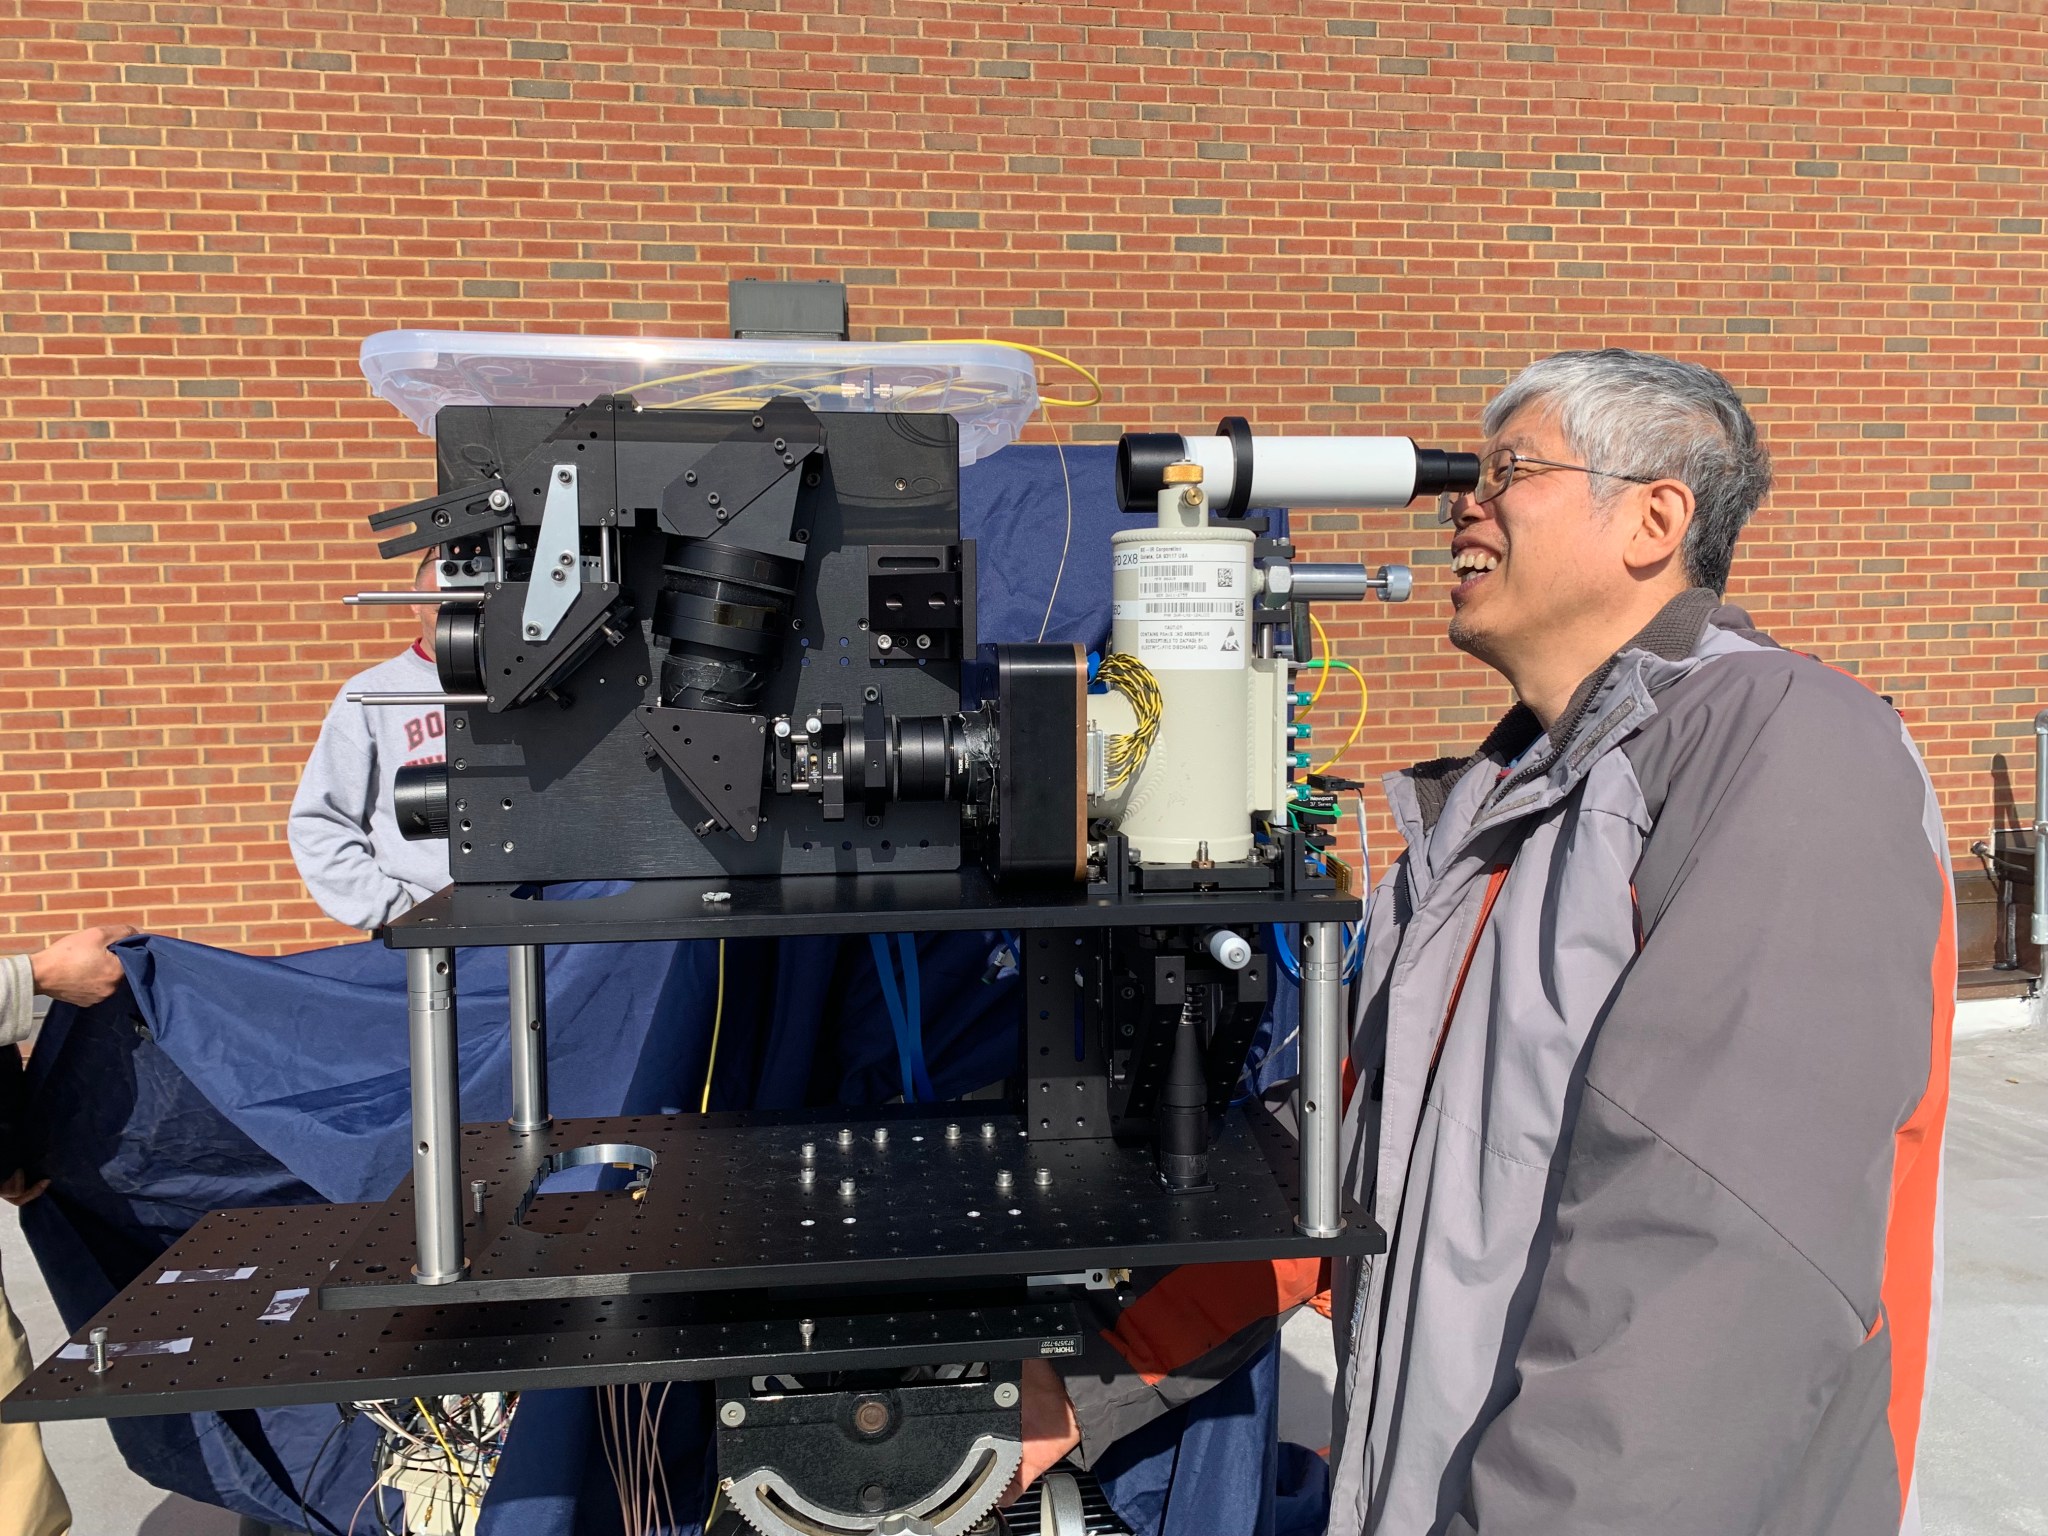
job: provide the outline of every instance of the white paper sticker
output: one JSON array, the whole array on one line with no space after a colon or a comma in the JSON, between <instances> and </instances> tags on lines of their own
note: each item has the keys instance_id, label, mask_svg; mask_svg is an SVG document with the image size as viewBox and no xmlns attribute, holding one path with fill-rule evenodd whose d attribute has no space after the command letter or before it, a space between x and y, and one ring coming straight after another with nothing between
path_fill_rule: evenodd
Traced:
<instances>
[{"instance_id":1,"label":"white paper sticker","mask_svg":"<svg viewBox=\"0 0 2048 1536\"><path fill-rule=\"evenodd\" d=\"M300 1287L275 1291L258 1321L265 1322L287 1322L292 1320L309 1294L309 1288Z\"/></svg>"},{"instance_id":2,"label":"white paper sticker","mask_svg":"<svg viewBox=\"0 0 2048 1536\"><path fill-rule=\"evenodd\" d=\"M1129 573L1118 585L1126 595L1114 603L1114 618L1136 622L1138 659L1155 671L1196 670L1235 670L1245 667L1250 638L1250 544L1235 542L1175 544L1150 543L1117 550L1113 561L1118 574Z\"/></svg>"},{"instance_id":3,"label":"white paper sticker","mask_svg":"<svg viewBox=\"0 0 2048 1536\"><path fill-rule=\"evenodd\" d=\"M189 1353L193 1342L190 1336L167 1340L108 1341L106 1351L109 1359L130 1356L176 1355ZM59 1350L57 1357L68 1360L82 1360L91 1358L92 1352L88 1344L69 1343Z\"/></svg>"},{"instance_id":4,"label":"white paper sticker","mask_svg":"<svg viewBox=\"0 0 2048 1536\"><path fill-rule=\"evenodd\" d=\"M255 1265L236 1268L167 1269L160 1274L155 1283L160 1284L187 1283L209 1283L245 1281L257 1273Z\"/></svg>"}]
</instances>

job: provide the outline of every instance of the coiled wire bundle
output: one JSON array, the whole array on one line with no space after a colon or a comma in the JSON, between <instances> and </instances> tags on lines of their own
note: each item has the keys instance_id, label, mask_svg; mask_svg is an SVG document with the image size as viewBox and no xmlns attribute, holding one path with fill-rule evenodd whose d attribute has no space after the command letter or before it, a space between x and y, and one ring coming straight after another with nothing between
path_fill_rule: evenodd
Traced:
<instances>
[{"instance_id":1,"label":"coiled wire bundle","mask_svg":"<svg viewBox=\"0 0 2048 1536\"><path fill-rule=\"evenodd\" d=\"M1129 653L1113 652L1102 656L1096 676L1104 684L1128 699L1137 717L1134 731L1110 737L1105 755L1107 789L1115 791L1127 785L1144 761L1159 732L1163 713L1163 698L1153 672Z\"/></svg>"}]
</instances>

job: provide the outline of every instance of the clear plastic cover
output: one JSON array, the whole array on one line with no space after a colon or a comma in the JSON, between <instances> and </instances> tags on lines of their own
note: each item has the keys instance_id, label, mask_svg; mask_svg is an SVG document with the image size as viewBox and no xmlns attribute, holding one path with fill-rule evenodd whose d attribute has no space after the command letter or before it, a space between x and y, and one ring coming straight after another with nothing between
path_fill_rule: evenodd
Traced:
<instances>
[{"instance_id":1,"label":"clear plastic cover","mask_svg":"<svg viewBox=\"0 0 2048 1536\"><path fill-rule=\"evenodd\" d=\"M650 407L745 408L773 396L797 396L819 411L945 411L960 422L960 463L970 464L1016 439L1038 405L1036 371L1029 353L987 342L894 343L704 339L400 330L372 334L361 347L361 368L372 388L428 433L443 404L572 406L606 393L626 393Z\"/></svg>"}]
</instances>

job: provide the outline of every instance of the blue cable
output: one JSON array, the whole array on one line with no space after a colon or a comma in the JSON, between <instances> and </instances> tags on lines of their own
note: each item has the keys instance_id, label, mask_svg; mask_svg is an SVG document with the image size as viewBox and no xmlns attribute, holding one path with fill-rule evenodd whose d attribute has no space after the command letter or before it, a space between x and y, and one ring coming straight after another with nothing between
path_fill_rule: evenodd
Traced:
<instances>
[{"instance_id":1,"label":"blue cable","mask_svg":"<svg viewBox=\"0 0 2048 1536\"><path fill-rule=\"evenodd\" d=\"M912 1060L908 1019L899 992L885 934L870 934L869 938L884 1004L889 1014L897 1048L904 1101L916 1102L916 1075Z\"/></svg>"},{"instance_id":2,"label":"blue cable","mask_svg":"<svg viewBox=\"0 0 2048 1536\"><path fill-rule=\"evenodd\" d=\"M919 1101L931 1101L936 1099L928 1074L922 1042L922 1020L920 972L915 935L900 933L897 937L898 948L902 957L904 973L906 1027L910 1066Z\"/></svg>"}]
</instances>

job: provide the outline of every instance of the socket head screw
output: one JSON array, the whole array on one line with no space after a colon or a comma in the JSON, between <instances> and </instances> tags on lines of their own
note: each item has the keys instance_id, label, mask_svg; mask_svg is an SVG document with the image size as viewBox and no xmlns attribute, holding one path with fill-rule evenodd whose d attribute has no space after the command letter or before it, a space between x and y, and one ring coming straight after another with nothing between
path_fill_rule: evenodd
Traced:
<instances>
[{"instance_id":1,"label":"socket head screw","mask_svg":"<svg viewBox=\"0 0 2048 1536\"><path fill-rule=\"evenodd\" d=\"M814 1162L816 1157L816 1144L812 1142L804 1142L800 1148L800 1158L807 1163Z\"/></svg>"},{"instance_id":2,"label":"socket head screw","mask_svg":"<svg viewBox=\"0 0 2048 1536\"><path fill-rule=\"evenodd\" d=\"M802 1345L806 1350L812 1346L815 1332L815 1326L812 1319L802 1319L799 1323L799 1332Z\"/></svg>"},{"instance_id":3,"label":"socket head screw","mask_svg":"<svg viewBox=\"0 0 2048 1536\"><path fill-rule=\"evenodd\" d=\"M851 1148L854 1143L854 1134L850 1128L841 1128L837 1133L836 1139L838 1146L844 1149Z\"/></svg>"},{"instance_id":4,"label":"socket head screw","mask_svg":"<svg viewBox=\"0 0 2048 1536\"><path fill-rule=\"evenodd\" d=\"M571 483L573 477L571 471L566 468L557 471L557 478L558 482L565 485Z\"/></svg>"},{"instance_id":5,"label":"socket head screw","mask_svg":"<svg viewBox=\"0 0 2048 1536\"><path fill-rule=\"evenodd\" d=\"M957 1124L948 1124L945 1130L945 1140L949 1143L958 1143L962 1137L961 1127Z\"/></svg>"},{"instance_id":6,"label":"socket head screw","mask_svg":"<svg viewBox=\"0 0 2048 1536\"><path fill-rule=\"evenodd\" d=\"M100 1374L106 1371L108 1363L108 1331L104 1326L92 1328L89 1337L92 1360L89 1369L95 1374Z\"/></svg>"},{"instance_id":7,"label":"socket head screw","mask_svg":"<svg viewBox=\"0 0 2048 1536\"><path fill-rule=\"evenodd\" d=\"M994 1141L996 1134L996 1128L993 1123L984 1122L979 1130L983 1141Z\"/></svg>"},{"instance_id":8,"label":"socket head screw","mask_svg":"<svg viewBox=\"0 0 2048 1536\"><path fill-rule=\"evenodd\" d=\"M1050 1187L1052 1182L1052 1172L1049 1167L1041 1166L1034 1171L1034 1182L1037 1187L1042 1189Z\"/></svg>"},{"instance_id":9,"label":"socket head screw","mask_svg":"<svg viewBox=\"0 0 2048 1536\"><path fill-rule=\"evenodd\" d=\"M852 1178L841 1179L839 1186L839 1193L842 1198L852 1198L856 1192L855 1182Z\"/></svg>"},{"instance_id":10,"label":"socket head screw","mask_svg":"<svg viewBox=\"0 0 2048 1536\"><path fill-rule=\"evenodd\" d=\"M993 1396L996 1406L1007 1409L1017 1406L1020 1400L1020 1390L1018 1384L1011 1382L1002 1382L995 1385Z\"/></svg>"},{"instance_id":11,"label":"socket head screw","mask_svg":"<svg viewBox=\"0 0 2048 1536\"><path fill-rule=\"evenodd\" d=\"M747 1415L745 1405L737 1401L728 1401L719 1408L719 1422L728 1427L738 1427L745 1422Z\"/></svg>"},{"instance_id":12,"label":"socket head screw","mask_svg":"<svg viewBox=\"0 0 2048 1536\"><path fill-rule=\"evenodd\" d=\"M878 1127L874 1134L874 1144L878 1147L887 1147L889 1140L889 1134L886 1127Z\"/></svg>"}]
</instances>

